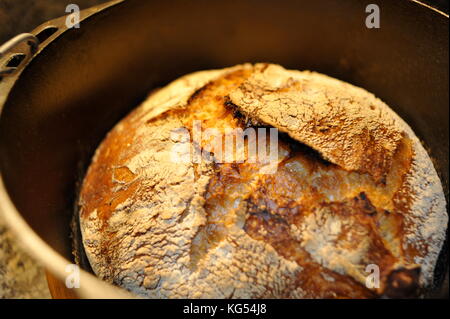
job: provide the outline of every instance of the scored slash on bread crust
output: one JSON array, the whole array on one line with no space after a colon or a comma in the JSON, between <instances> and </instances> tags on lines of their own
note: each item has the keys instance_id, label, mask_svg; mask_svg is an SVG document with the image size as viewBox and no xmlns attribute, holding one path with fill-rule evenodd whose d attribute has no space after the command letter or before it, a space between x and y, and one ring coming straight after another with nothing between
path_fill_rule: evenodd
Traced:
<instances>
[{"instance_id":1,"label":"scored slash on bread crust","mask_svg":"<svg viewBox=\"0 0 450 319\"><path fill-rule=\"evenodd\" d=\"M198 72L182 77L153 94L110 132L98 149L84 180L79 200L81 228L85 250L94 271L99 277L147 298L307 298L399 296L414 295L418 287L431 285L434 267L445 236L447 217L442 187L429 157L413 132L388 106L364 90L317 73L286 70L279 66L270 64L245 64L226 69ZM275 127L288 135L280 139L278 171L272 175L261 174L259 163L174 163L171 159L171 150L176 142L171 137L171 130L182 127L190 129L194 120L202 121L202 127L231 128L262 124ZM380 266L381 284L380 288L368 289L365 285L365 268L369 263Z\"/></svg>"}]
</instances>

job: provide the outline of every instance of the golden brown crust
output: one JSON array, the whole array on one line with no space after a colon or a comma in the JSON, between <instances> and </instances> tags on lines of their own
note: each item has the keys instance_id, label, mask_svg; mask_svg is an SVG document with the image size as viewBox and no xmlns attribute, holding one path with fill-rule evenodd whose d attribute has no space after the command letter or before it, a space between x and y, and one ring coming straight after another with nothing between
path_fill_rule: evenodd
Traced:
<instances>
[{"instance_id":1,"label":"golden brown crust","mask_svg":"<svg viewBox=\"0 0 450 319\"><path fill-rule=\"evenodd\" d=\"M238 90L233 91L230 95L231 101L256 124L261 123L275 127L288 134L295 139L317 150L329 161L336 164L345 169L368 173L378 182L383 182L391 166L393 156L402 137L402 133L394 119L384 112L381 101L365 91L342 82L318 75L306 77L302 72L288 72L278 65L257 64L251 77L242 84Z\"/></svg>"},{"instance_id":2,"label":"golden brown crust","mask_svg":"<svg viewBox=\"0 0 450 319\"><path fill-rule=\"evenodd\" d=\"M363 90L316 73L289 71L273 65L243 65L228 69L202 72L182 78L159 91L117 125L100 146L86 175L80 197L80 216L84 245L92 266L98 276L143 296L161 298L168 297L265 298L368 298L386 294L390 296L410 295L429 283L445 231L447 219L441 186L431 162L413 133L387 106ZM280 134L277 170L274 175L263 173L264 163L253 162L213 163L205 159L201 163L175 162L171 157L174 146L181 143L170 134L174 130L185 127L192 135L194 121L202 121L201 130L213 127L224 133L227 128L244 128L250 123L271 124L289 135ZM380 288L366 288L366 265L376 264L380 270ZM182 141L189 147L215 151L214 140L202 140L200 145L191 145L191 141ZM248 154L248 140L242 153Z\"/></svg>"}]
</instances>

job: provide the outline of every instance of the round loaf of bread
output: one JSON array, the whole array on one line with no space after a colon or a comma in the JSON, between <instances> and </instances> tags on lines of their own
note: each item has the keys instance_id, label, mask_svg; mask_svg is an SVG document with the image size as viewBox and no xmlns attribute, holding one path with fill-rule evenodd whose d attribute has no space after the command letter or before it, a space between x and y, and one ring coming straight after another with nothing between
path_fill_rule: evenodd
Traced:
<instances>
[{"instance_id":1,"label":"round loaf of bread","mask_svg":"<svg viewBox=\"0 0 450 319\"><path fill-rule=\"evenodd\" d=\"M314 72L288 70L273 64L246 64L220 70L203 71L184 76L156 92L112 129L98 149L84 179L79 199L80 223L84 247L93 270L98 277L144 297L155 298L360 298L417 296L432 283L435 265L445 237L448 219L442 186L428 154L409 126L384 103L363 89Z\"/></svg>"}]
</instances>

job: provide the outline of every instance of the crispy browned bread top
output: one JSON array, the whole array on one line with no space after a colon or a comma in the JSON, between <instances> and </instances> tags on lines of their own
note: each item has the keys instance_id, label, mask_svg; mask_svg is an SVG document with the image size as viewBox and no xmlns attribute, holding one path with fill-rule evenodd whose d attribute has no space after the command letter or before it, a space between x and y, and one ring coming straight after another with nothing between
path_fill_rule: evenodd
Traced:
<instances>
[{"instance_id":1,"label":"crispy browned bread top","mask_svg":"<svg viewBox=\"0 0 450 319\"><path fill-rule=\"evenodd\" d=\"M444 238L447 221L442 187L430 159L411 129L381 101L362 89L317 73L286 70L279 66L268 64L245 65L225 69L195 73L182 78L155 93L114 128L99 147L85 178L80 196L80 219L85 249L94 270L98 276L146 297L286 298L373 297L382 295L403 296L418 294L418 289L430 285L434 266ZM245 128L249 126L270 126L280 130L276 174L263 172L264 163L244 161L229 163L215 163L210 161L177 163L171 158L174 145L173 130L185 128L192 133L195 121L201 121L201 130L215 128L223 132L228 128ZM366 288L367 265L377 265L380 270L380 288ZM214 141L203 141L198 145L188 145L214 153ZM241 153L246 154L249 140Z\"/></svg>"}]
</instances>

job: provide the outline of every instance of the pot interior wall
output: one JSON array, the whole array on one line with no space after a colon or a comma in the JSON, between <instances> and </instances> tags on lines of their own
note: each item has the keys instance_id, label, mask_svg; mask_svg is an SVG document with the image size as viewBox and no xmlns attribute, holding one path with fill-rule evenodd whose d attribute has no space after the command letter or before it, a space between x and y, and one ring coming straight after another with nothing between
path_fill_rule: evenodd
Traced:
<instances>
[{"instance_id":1,"label":"pot interior wall","mask_svg":"<svg viewBox=\"0 0 450 319\"><path fill-rule=\"evenodd\" d=\"M51 246L71 260L70 220L73 213L77 187L96 147L109 129L144 98L149 91L191 71L223 67L245 62L268 62L279 63L287 68L316 70L368 89L384 100L410 124L429 149L448 192L448 18L410 1L380 1L381 29L368 29L365 25L365 2L356 0L296 1L279 2L254 0L240 1L148 1L130 0L106 10L82 22L80 29L72 29L54 41L37 56L18 79L4 107L0 123L0 151L1 169L7 189L17 208L35 231Z\"/></svg>"}]
</instances>

